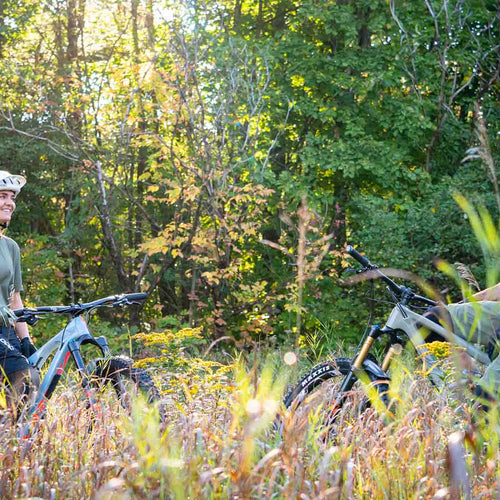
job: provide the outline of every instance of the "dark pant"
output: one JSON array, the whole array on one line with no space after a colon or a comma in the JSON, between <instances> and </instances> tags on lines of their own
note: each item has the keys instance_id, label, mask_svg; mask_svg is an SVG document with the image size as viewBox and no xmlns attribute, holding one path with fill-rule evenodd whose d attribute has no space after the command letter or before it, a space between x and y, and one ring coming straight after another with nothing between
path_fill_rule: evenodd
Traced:
<instances>
[{"instance_id":1,"label":"dark pant","mask_svg":"<svg viewBox=\"0 0 500 500\"><path fill-rule=\"evenodd\" d=\"M6 380L7 389L6 394L10 404L21 402L30 396L34 396L36 390L39 384L39 375L38 370L30 366L26 358L22 355L20 343L15 331L12 327L0 327L0 381Z\"/></svg>"},{"instance_id":2,"label":"dark pant","mask_svg":"<svg viewBox=\"0 0 500 500\"><path fill-rule=\"evenodd\" d=\"M20 342L13 327L0 327L0 365L3 369L3 373L9 378L9 374L22 370L26 370L29 368L29 364L26 358L22 355L21 350Z\"/></svg>"}]
</instances>

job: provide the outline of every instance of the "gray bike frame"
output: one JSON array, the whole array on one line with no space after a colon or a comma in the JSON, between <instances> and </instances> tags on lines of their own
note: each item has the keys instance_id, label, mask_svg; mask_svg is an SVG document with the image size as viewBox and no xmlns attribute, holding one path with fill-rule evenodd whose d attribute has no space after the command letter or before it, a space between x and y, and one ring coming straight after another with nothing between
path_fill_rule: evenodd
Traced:
<instances>
[{"instance_id":1,"label":"gray bike frame","mask_svg":"<svg viewBox=\"0 0 500 500\"><path fill-rule=\"evenodd\" d=\"M428 350L425 346L425 340L421 332L423 327L440 335L449 342L462 348L474 359L483 365L488 365L491 361L488 355L475 344L470 343L446 329L446 328L415 312L402 304L398 303L392 311L387 321L385 329L398 330L402 331L407 335L419 354L423 355L427 364L430 369L429 375L433 383L438 387L444 386L444 374L436 364L436 359Z\"/></svg>"},{"instance_id":2,"label":"gray bike frame","mask_svg":"<svg viewBox=\"0 0 500 500\"><path fill-rule=\"evenodd\" d=\"M69 323L56 335L29 357L28 361L32 367L40 370L44 365L49 357L54 353L53 358L37 392L35 400L28 413L28 426L23 432L24 437L28 435L32 424L38 421L62 374L70 357L74 360L76 366L82 378L84 388L91 404L94 405L94 399L87 380L87 372L80 351L80 345L85 344L92 344L99 347L104 357L110 357L110 352L106 339L102 337L95 338L91 335L86 322L82 316L78 316L71 319Z\"/></svg>"}]
</instances>

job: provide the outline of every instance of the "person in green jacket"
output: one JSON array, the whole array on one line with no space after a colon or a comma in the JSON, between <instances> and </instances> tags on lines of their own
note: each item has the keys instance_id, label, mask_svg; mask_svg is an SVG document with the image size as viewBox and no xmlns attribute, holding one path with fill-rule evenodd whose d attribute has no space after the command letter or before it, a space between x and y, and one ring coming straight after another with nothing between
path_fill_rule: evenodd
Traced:
<instances>
[{"instance_id":1,"label":"person in green jacket","mask_svg":"<svg viewBox=\"0 0 500 500\"><path fill-rule=\"evenodd\" d=\"M7 237L5 233L16 207L16 198L26 181L24 177L0 170L0 378L7 382L7 395L10 403L21 401L34 394L33 386L38 387L39 381L38 371L29 365L27 358L37 351L31 341L26 323L16 323L12 310L24 307L20 296L23 289L22 284L20 254L19 245L12 239Z\"/></svg>"}]
</instances>

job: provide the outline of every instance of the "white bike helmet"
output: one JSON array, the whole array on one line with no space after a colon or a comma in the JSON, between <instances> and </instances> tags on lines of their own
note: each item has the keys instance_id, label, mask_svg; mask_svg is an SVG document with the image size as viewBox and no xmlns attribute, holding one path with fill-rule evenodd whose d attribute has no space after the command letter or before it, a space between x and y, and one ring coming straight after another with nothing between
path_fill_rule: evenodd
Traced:
<instances>
[{"instance_id":1,"label":"white bike helmet","mask_svg":"<svg viewBox=\"0 0 500 500\"><path fill-rule=\"evenodd\" d=\"M17 195L20 191L22 187L26 184L26 179L19 175L13 175L6 171L0 170L0 191L12 191Z\"/></svg>"}]
</instances>

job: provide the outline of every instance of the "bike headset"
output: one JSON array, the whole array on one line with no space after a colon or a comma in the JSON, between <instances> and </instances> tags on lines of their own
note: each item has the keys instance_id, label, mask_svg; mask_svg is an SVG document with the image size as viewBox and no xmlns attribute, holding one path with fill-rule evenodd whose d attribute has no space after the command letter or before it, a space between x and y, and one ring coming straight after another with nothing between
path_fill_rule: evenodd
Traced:
<instances>
[{"instance_id":1,"label":"bike headset","mask_svg":"<svg viewBox=\"0 0 500 500\"><path fill-rule=\"evenodd\" d=\"M11 191L17 196L22 188L26 184L26 180L23 176L10 174L9 172L0 170L0 191ZM3 223L5 224L0 224L0 228L6 229L8 223Z\"/></svg>"}]
</instances>

